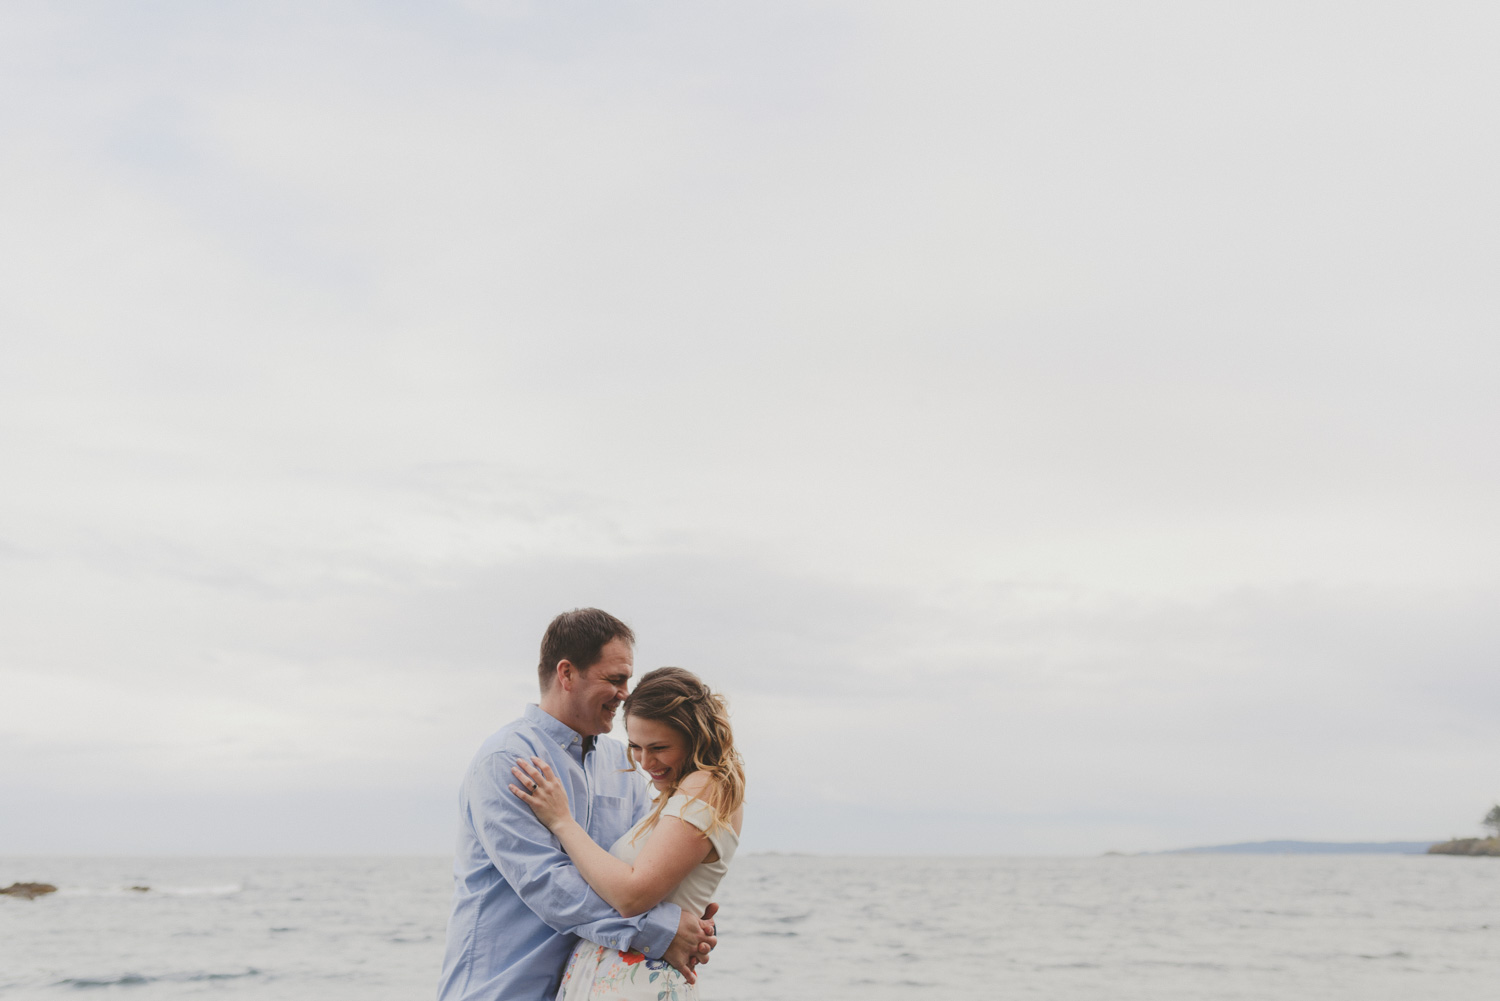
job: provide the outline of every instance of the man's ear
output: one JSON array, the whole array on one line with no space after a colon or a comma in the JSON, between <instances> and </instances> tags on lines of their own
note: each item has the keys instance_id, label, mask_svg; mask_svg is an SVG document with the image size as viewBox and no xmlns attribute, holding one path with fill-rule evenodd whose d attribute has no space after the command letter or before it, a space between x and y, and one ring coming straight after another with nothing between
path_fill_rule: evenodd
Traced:
<instances>
[{"instance_id":1,"label":"man's ear","mask_svg":"<svg viewBox=\"0 0 1500 1001\"><path fill-rule=\"evenodd\" d=\"M561 686L562 691L571 693L577 674L576 670L569 660L563 659L558 662L555 669L555 683Z\"/></svg>"}]
</instances>

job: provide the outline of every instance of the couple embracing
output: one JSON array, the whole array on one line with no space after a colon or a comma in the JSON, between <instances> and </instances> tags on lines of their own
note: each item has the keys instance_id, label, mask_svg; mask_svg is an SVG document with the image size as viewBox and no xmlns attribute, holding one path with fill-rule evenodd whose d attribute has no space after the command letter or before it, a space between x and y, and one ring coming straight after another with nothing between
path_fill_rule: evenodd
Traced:
<instances>
[{"instance_id":1,"label":"couple embracing","mask_svg":"<svg viewBox=\"0 0 1500 1001\"><path fill-rule=\"evenodd\" d=\"M696 1001L696 968L716 943L713 895L737 847L743 812L744 770L734 744L724 701L688 671L671 667L649 671L631 692L634 634L622 621L596 608L560 614L545 630L539 663L540 701L484 742L465 775L460 794L460 832L454 871L455 890L438 1001ZM607 736L619 707L623 705L629 750Z\"/></svg>"}]
</instances>

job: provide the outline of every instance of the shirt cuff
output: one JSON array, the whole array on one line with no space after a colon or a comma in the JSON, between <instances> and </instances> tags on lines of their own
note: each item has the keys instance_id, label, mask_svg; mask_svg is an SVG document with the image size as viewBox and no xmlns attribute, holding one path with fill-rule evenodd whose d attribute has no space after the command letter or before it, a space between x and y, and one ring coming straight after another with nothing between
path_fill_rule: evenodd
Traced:
<instances>
[{"instance_id":1,"label":"shirt cuff","mask_svg":"<svg viewBox=\"0 0 1500 1001\"><path fill-rule=\"evenodd\" d=\"M681 909L678 905L668 902L664 902L645 914L646 919L632 942L632 948L652 959L660 959L671 944L677 933L681 915Z\"/></svg>"}]
</instances>

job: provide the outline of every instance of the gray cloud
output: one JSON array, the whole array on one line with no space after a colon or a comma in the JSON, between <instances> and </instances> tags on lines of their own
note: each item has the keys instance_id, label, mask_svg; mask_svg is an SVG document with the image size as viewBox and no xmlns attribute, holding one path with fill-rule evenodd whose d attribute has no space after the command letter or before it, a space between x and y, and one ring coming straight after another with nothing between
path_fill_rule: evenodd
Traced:
<instances>
[{"instance_id":1,"label":"gray cloud","mask_svg":"<svg viewBox=\"0 0 1500 1001\"><path fill-rule=\"evenodd\" d=\"M1486 14L1440 2L1422 14L1269 4L1252 10L867 4L617 5L609 10L478 0L397 11L332 4L288 14L194 7L6 8L0 119L18 152L3 163L0 424L8 488L0 498L0 683L30 711L2 724L4 791L36 802L23 836L46 850L48 802L60 818L117 788L175 817L222 786L304 818L306 844L357 843L359 830L306 805L325 793L351 816L428 809L484 733L526 701L539 629L557 609L594 602L641 629L640 663L695 667L733 696L766 817L764 846L841 845L878 826L885 849L1094 850L1264 836L1399 837L1463 823L1495 791L1478 765L1492 708L1499 482L1491 438L1497 152ZM438 827L417 825L369 850L428 845ZM161 845L186 843L164 819Z\"/></svg>"}]
</instances>

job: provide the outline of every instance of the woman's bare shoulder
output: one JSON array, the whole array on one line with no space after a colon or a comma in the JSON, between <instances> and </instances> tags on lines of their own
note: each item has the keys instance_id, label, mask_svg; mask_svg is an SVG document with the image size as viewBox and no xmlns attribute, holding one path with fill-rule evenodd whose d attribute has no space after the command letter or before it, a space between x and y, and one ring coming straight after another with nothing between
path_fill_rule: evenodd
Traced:
<instances>
[{"instance_id":1,"label":"woman's bare shoulder","mask_svg":"<svg viewBox=\"0 0 1500 1001\"><path fill-rule=\"evenodd\" d=\"M678 785L674 794L684 795L690 798L704 799L710 787L715 781L713 777L704 771L695 771L684 778ZM742 803L727 820L737 835L742 831L744 805Z\"/></svg>"},{"instance_id":2,"label":"woman's bare shoulder","mask_svg":"<svg viewBox=\"0 0 1500 1001\"><path fill-rule=\"evenodd\" d=\"M683 778L678 784L675 792L690 797L701 798L709 788L713 780L707 772L699 770L691 773Z\"/></svg>"}]
</instances>

